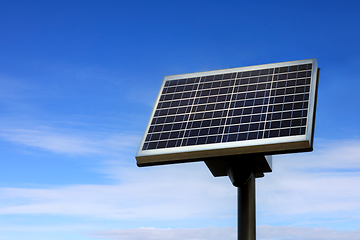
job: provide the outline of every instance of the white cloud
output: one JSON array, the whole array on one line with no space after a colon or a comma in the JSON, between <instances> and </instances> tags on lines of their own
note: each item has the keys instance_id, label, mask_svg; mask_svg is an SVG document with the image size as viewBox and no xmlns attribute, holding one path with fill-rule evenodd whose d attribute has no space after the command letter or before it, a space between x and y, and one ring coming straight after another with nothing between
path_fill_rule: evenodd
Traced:
<instances>
[{"instance_id":1,"label":"white cloud","mask_svg":"<svg viewBox=\"0 0 360 240\"><path fill-rule=\"evenodd\" d=\"M360 141L346 141L321 144L320 148L312 153L275 156L273 173L258 181L257 198L260 212L270 215L286 215L293 214L297 215L312 214L335 214L344 216L348 214L360 215L360 192L356 190L357 183L360 182Z\"/></svg>"},{"instance_id":2,"label":"white cloud","mask_svg":"<svg viewBox=\"0 0 360 240\"><path fill-rule=\"evenodd\" d=\"M190 240L236 240L236 229L231 227L223 227L221 228L209 227L206 228L190 229L189 228L169 229L144 228L134 229L119 229L100 231L94 232L90 234L93 237L106 239L117 240L181 240L185 239Z\"/></svg>"},{"instance_id":3,"label":"white cloud","mask_svg":"<svg viewBox=\"0 0 360 240\"><path fill-rule=\"evenodd\" d=\"M17 221L17 224L5 223L5 220L0 226L0 230L1 234L0 239L9 239L2 236L6 233L12 232L21 233L44 233L48 232L51 233L58 232L56 233L72 232L76 233L77 232L86 232L96 229L100 226L98 224L90 223L69 223L65 224L57 223L48 223L52 221L46 221L48 222L34 224L34 223L29 224L25 224L23 219L21 223Z\"/></svg>"},{"instance_id":4,"label":"white cloud","mask_svg":"<svg viewBox=\"0 0 360 240\"><path fill-rule=\"evenodd\" d=\"M161 220L170 219L200 218L217 217L227 217L236 213L232 210L236 206L235 197L235 190L228 181L221 181L213 178L204 164L200 164L170 166L162 168L132 169L134 168L123 169L123 172L127 172L123 183L116 185L83 185L48 188L0 188L0 214L48 214L59 215L88 216L96 218L115 219L125 220L130 219L156 219ZM214 209L219 202L223 204ZM202 178L205 173L208 177Z\"/></svg>"},{"instance_id":5,"label":"white cloud","mask_svg":"<svg viewBox=\"0 0 360 240\"><path fill-rule=\"evenodd\" d=\"M203 163L193 163L145 168L127 167L122 166L114 159L103 172L118 182L113 185L84 185L38 188L0 188L0 214L42 214L80 216L87 216L95 218L125 220L149 219L156 220L217 219L236 219L236 190L227 178L214 178ZM326 226L327 222L340 222L338 229L347 229L340 224L349 221L355 225L359 222L360 210L360 194L357 186L360 181L360 176L359 172L336 171L335 165L340 165L345 169L356 169L360 164L357 153L360 148L360 142L345 142L341 144L324 146L313 153L278 156L274 158L274 172L257 181L257 205L258 223L265 225L277 225L281 219L286 219L292 224L298 226L305 226L310 223L319 226ZM347 155L347 151L353 154L340 159L336 156ZM329 169L329 165L334 167Z\"/></svg>"},{"instance_id":6,"label":"white cloud","mask_svg":"<svg viewBox=\"0 0 360 240\"><path fill-rule=\"evenodd\" d=\"M171 229L144 228L132 229L115 229L111 230L95 231L89 234L93 237L112 240L179 240L185 239L194 240L233 240L237 239L237 229L233 227L223 227L219 228L211 227L205 228L197 228L191 229L187 228ZM296 227L288 226L282 226L278 227L270 226L259 226L257 229L257 239L262 240L287 240L285 239L302 240L355 240L360 239L360 230L350 231L352 230L344 231L331 230L323 228Z\"/></svg>"},{"instance_id":7,"label":"white cloud","mask_svg":"<svg viewBox=\"0 0 360 240\"><path fill-rule=\"evenodd\" d=\"M133 134L112 134L99 132L92 133L82 132L70 133L68 131L62 131L61 129L43 128L32 129L14 128L5 129L0 131L0 138L13 143L44 150L56 153L76 155L101 154L106 155L117 155L121 152L135 149L140 142L140 136Z\"/></svg>"},{"instance_id":8,"label":"white cloud","mask_svg":"<svg viewBox=\"0 0 360 240\"><path fill-rule=\"evenodd\" d=\"M360 239L360 230L351 230L343 231L333 230L322 228L299 227L285 226L280 226L276 227L272 226L259 226L257 230L258 234L258 240L284 240L288 239L299 240L340 240L338 239L345 240L355 240Z\"/></svg>"}]
</instances>

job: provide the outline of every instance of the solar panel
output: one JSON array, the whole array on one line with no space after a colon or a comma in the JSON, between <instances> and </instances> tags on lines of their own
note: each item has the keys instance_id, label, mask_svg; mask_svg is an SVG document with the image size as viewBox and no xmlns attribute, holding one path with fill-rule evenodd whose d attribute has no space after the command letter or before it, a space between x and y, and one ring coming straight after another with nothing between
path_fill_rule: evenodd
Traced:
<instances>
[{"instance_id":1,"label":"solar panel","mask_svg":"<svg viewBox=\"0 0 360 240\"><path fill-rule=\"evenodd\" d=\"M318 71L316 59L303 60L197 73L171 76L165 77L150 120L136 158L139 166L153 165L202 160L209 157L217 157L241 154L260 153L273 153L307 151L311 152L316 100Z\"/></svg>"}]
</instances>

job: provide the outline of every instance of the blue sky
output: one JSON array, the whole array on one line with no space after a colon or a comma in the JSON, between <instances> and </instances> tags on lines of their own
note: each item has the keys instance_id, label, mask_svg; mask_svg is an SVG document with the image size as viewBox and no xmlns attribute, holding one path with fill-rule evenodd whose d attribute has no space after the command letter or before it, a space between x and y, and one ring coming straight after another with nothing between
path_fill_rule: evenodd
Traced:
<instances>
[{"instance_id":1,"label":"blue sky","mask_svg":"<svg viewBox=\"0 0 360 240\"><path fill-rule=\"evenodd\" d=\"M136 167L135 156L164 76L311 58L317 58L321 70L315 132L314 152L274 156L272 173L257 181L257 232L259 240L303 239L307 240L338 239L351 240L360 238L360 134L359 109L360 22L358 16L360 5L357 1L81 1L15 1L2 1L0 8L0 239L54 240L65 239L87 240L92 239L124 240L163 239L172 240L185 239L236 240L236 190L227 178L214 178L203 163L196 163L145 168Z\"/></svg>"}]
</instances>

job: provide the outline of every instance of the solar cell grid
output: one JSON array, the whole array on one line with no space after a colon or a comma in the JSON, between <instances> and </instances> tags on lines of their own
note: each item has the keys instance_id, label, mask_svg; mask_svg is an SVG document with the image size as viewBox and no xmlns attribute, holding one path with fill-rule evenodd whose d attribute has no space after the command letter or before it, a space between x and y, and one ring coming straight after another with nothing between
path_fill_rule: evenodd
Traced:
<instances>
[{"instance_id":1,"label":"solar cell grid","mask_svg":"<svg viewBox=\"0 0 360 240\"><path fill-rule=\"evenodd\" d=\"M304 135L306 131L313 67L310 63L259 69L248 71L238 71L220 74L211 74L203 76L174 79L165 81L160 96L141 149L145 151L149 150L209 144L293 136Z\"/></svg>"}]
</instances>

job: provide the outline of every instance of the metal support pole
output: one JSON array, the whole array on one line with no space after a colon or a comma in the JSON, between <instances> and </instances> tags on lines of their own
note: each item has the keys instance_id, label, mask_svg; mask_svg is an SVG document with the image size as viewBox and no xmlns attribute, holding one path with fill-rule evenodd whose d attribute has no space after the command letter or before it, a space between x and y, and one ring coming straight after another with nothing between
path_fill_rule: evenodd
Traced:
<instances>
[{"instance_id":1,"label":"metal support pole","mask_svg":"<svg viewBox=\"0 0 360 240\"><path fill-rule=\"evenodd\" d=\"M239 186L238 187L238 240L256 240L256 218L255 211L256 213L255 206L255 178L253 172L247 182Z\"/></svg>"}]
</instances>

